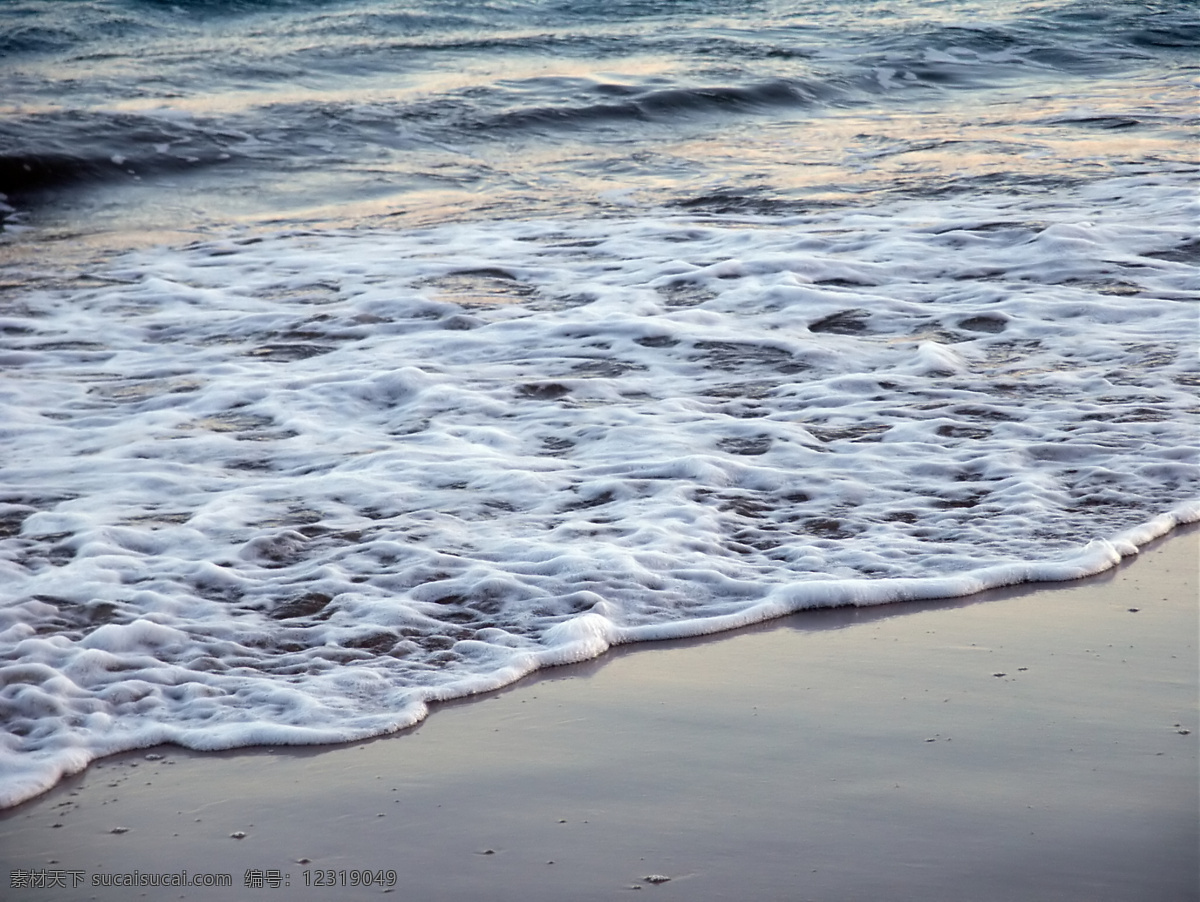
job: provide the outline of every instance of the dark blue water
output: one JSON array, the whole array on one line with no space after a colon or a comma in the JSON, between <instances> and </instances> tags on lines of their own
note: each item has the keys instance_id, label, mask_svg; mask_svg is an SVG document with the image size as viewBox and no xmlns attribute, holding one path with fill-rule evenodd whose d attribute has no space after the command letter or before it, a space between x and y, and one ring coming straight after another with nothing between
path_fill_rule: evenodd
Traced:
<instances>
[{"instance_id":1,"label":"dark blue water","mask_svg":"<svg viewBox=\"0 0 1200 902\"><path fill-rule=\"evenodd\" d=\"M1192 166L1194 155L1185 138L1195 116L1193 87L1200 28L1193 2L916 2L908 0L568 3L528 2L191 2L18 0L0 5L0 190L14 209L8 222L67 231L202 230L227 223L374 223L611 212L668 207L717 212L769 212L857 202L877 192L926 194L1008 184L1019 190L1148 165Z\"/></svg>"}]
</instances>

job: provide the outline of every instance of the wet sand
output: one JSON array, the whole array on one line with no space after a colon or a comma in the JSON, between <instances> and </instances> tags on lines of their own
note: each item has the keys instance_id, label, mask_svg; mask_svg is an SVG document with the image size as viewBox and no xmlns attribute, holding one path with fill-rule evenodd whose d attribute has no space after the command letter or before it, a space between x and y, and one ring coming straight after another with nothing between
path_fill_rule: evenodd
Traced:
<instances>
[{"instance_id":1,"label":"wet sand","mask_svg":"<svg viewBox=\"0 0 1200 902\"><path fill-rule=\"evenodd\" d=\"M424 724L402 735L330 749L262 749L202 755L166 746L103 760L38 799L0 814L0 885L12 900L249 899L582 900L636 897L687 899L1000 901L1200 900L1200 766L1197 741L1200 530L1193 526L1153 545L1114 571L1084 581L995 591L960 600L801 614L732 635L619 649L599 661L547 671L504 691L438 707ZM232 887L94 886L96 875L178 873L230 875ZM59 887L13 887L13 875L35 883L56 878ZM348 884L371 870L371 887ZM334 886L315 886L331 871Z\"/></svg>"}]
</instances>

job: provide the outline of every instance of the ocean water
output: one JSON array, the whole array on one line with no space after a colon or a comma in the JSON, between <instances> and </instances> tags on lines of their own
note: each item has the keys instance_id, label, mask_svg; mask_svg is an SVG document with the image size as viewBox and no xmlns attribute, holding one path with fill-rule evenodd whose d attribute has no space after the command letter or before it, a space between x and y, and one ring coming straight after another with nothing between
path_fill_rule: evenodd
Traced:
<instances>
[{"instance_id":1,"label":"ocean water","mask_svg":"<svg viewBox=\"0 0 1200 902\"><path fill-rule=\"evenodd\" d=\"M0 807L31 798L99 756L169 741L197 749L342 741L389 733L421 720L429 702L496 688L539 668L599 655L614 644L722 630L807 608L965 595L991 586L1092 575L1181 523L1199 520L1200 259L1197 144L1200 14L1192 0L834 0L555 2L11 0L0 7L0 724Z\"/></svg>"}]
</instances>

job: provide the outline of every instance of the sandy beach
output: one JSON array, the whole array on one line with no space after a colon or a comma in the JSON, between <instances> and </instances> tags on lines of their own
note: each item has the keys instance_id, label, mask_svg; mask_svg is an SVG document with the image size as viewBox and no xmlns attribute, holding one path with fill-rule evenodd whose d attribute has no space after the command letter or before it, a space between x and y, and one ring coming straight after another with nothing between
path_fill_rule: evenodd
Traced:
<instances>
[{"instance_id":1,"label":"sandy beach","mask_svg":"<svg viewBox=\"0 0 1200 902\"><path fill-rule=\"evenodd\" d=\"M729 635L621 649L598 661L547 671L504 691L438 707L416 730L376 741L322 749L258 749L215 755L161 747L103 760L40 798L0 815L0 854L6 898L15 900L134 899L360 898L538 900L623 898L630 892L666 899L893 900L1192 900L1200 898L1197 680L1199 530L1192 526L1156 543L1112 572L1070 584L1025 586L957 600L807 613ZM109 875L179 874L229 875L232 886L103 886Z\"/></svg>"}]
</instances>

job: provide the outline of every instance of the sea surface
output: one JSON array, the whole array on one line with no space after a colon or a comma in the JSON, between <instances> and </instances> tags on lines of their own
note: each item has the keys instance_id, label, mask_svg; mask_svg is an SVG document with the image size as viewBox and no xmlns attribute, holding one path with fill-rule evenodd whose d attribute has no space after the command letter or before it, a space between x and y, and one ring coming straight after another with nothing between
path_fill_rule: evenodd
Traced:
<instances>
[{"instance_id":1,"label":"sea surface","mask_svg":"<svg viewBox=\"0 0 1200 902\"><path fill-rule=\"evenodd\" d=\"M385 2L381 0L8 0L0 5L0 767L0 807L30 799L99 756L170 741L196 749L336 742L389 733L421 720L429 702L496 688L541 667L598 656L613 644L717 631L811 607L965 595L990 586L1092 575L1200 513L1198 455L1200 11L1192 0L692 0Z\"/></svg>"}]
</instances>

